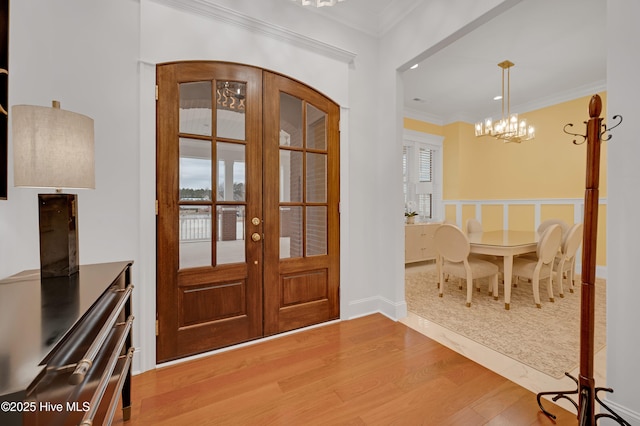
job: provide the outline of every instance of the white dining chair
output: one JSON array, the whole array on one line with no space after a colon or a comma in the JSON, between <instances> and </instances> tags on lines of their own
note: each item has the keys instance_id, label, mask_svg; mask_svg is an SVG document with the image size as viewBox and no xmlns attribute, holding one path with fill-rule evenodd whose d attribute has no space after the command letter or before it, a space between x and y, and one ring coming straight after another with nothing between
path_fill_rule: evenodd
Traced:
<instances>
[{"instance_id":1,"label":"white dining chair","mask_svg":"<svg viewBox=\"0 0 640 426\"><path fill-rule=\"evenodd\" d=\"M471 218L467 220L466 225L466 230L467 234L474 233L481 233L483 232L483 228L481 222L474 218Z\"/></svg>"},{"instance_id":2,"label":"white dining chair","mask_svg":"<svg viewBox=\"0 0 640 426\"><path fill-rule=\"evenodd\" d=\"M467 235L478 233L483 233L483 228L482 224L478 220L474 218L469 218L466 223L466 231ZM496 256L490 255L471 253L470 256L477 259L493 262L497 261L498 258Z\"/></svg>"},{"instance_id":3,"label":"white dining chair","mask_svg":"<svg viewBox=\"0 0 640 426\"><path fill-rule=\"evenodd\" d=\"M550 302L554 302L553 289L553 270L555 258L561 244L562 236L562 231L560 225L556 224L552 224L544 230L538 242L535 259L524 257L518 257L514 258L513 263L512 275L519 277L526 278L531 280L534 299L537 308L541 308L539 291L540 281L544 279L548 279L548 293Z\"/></svg>"},{"instance_id":4,"label":"white dining chair","mask_svg":"<svg viewBox=\"0 0 640 426\"><path fill-rule=\"evenodd\" d=\"M444 274L452 275L466 280L467 291L466 304L467 308L471 306L473 290L473 279L490 278L490 286L489 290L497 301L498 297L498 267L493 263L469 256L470 252L470 244L467 236L456 226L446 224L440 226L435 233L435 238L436 250L438 254L439 270L439 296L443 298L444 286Z\"/></svg>"},{"instance_id":5,"label":"white dining chair","mask_svg":"<svg viewBox=\"0 0 640 426\"><path fill-rule=\"evenodd\" d=\"M542 235L547 228L552 225L556 224L561 227L562 235L562 241L565 240L570 227L566 222L560 219L548 219L542 222L541 222L537 229L538 234ZM531 259L537 259L536 253L528 253L521 256ZM560 248L557 257L558 262L561 257ZM514 280L515 283L518 280Z\"/></svg>"},{"instance_id":6,"label":"white dining chair","mask_svg":"<svg viewBox=\"0 0 640 426\"><path fill-rule=\"evenodd\" d=\"M559 293L560 297L564 297L563 281L565 276L567 277L570 292L573 293L575 286L575 267L577 251L582 243L583 233L583 224L577 222L569 230L562 239L560 254L555 257L554 264L554 268L556 271L556 280L559 284Z\"/></svg>"},{"instance_id":7,"label":"white dining chair","mask_svg":"<svg viewBox=\"0 0 640 426\"><path fill-rule=\"evenodd\" d=\"M560 219L548 219L542 222L541 222L537 229L537 233L541 234L550 226L555 224L560 225L562 232L564 236L568 231L570 227L566 222Z\"/></svg>"}]
</instances>

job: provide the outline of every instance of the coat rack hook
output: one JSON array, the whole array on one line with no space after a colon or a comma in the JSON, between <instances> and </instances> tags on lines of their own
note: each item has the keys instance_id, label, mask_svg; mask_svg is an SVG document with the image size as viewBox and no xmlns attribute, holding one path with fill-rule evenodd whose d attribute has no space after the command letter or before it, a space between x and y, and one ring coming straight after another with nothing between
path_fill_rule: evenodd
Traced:
<instances>
[{"instance_id":1,"label":"coat rack hook","mask_svg":"<svg viewBox=\"0 0 640 426\"><path fill-rule=\"evenodd\" d=\"M619 120L616 124L611 127L607 128L606 124L603 124L603 130L600 135L601 140L603 141L607 141L611 139L612 135L610 134L606 135L606 138L604 134L609 132L620 125L623 121L623 117L620 115L614 115L612 120Z\"/></svg>"},{"instance_id":2,"label":"coat rack hook","mask_svg":"<svg viewBox=\"0 0 640 426\"><path fill-rule=\"evenodd\" d=\"M586 135L583 135L575 133L569 132L566 127L573 127L573 123L569 123L564 126L563 130L566 134L577 137L582 138L582 141L578 142L577 143L577 139L573 139L573 144L578 145L582 144L586 141L587 137ZM583 123L586 125L586 122Z\"/></svg>"}]
</instances>

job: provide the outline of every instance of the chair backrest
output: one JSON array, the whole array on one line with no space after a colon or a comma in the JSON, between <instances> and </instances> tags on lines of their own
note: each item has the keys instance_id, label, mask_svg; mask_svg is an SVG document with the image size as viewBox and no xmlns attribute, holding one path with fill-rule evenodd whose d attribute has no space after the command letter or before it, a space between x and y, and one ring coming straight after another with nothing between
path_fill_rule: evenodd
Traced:
<instances>
[{"instance_id":1,"label":"chair backrest","mask_svg":"<svg viewBox=\"0 0 640 426\"><path fill-rule=\"evenodd\" d=\"M476 219L475 218L471 218L467 220L466 227L467 234L472 233L474 233L483 232L483 228L481 223Z\"/></svg>"},{"instance_id":2,"label":"chair backrest","mask_svg":"<svg viewBox=\"0 0 640 426\"><path fill-rule=\"evenodd\" d=\"M562 230L559 224L552 224L544 230L540 239L538 242L537 252L538 259L542 261L544 264L548 264L553 261L560 247L562 238Z\"/></svg>"},{"instance_id":3,"label":"chair backrest","mask_svg":"<svg viewBox=\"0 0 640 426\"><path fill-rule=\"evenodd\" d=\"M575 257L576 253L582 242L583 232L583 223L575 223L569 230L563 238L561 249L562 254L568 259Z\"/></svg>"},{"instance_id":4,"label":"chair backrest","mask_svg":"<svg viewBox=\"0 0 640 426\"><path fill-rule=\"evenodd\" d=\"M470 244L468 239L461 229L456 226L448 224L439 226L434 235L437 253L446 260L453 262L461 262L468 258L470 250Z\"/></svg>"},{"instance_id":5,"label":"chair backrest","mask_svg":"<svg viewBox=\"0 0 640 426\"><path fill-rule=\"evenodd\" d=\"M540 235L541 234L550 226L555 224L560 225L562 234L564 235L568 232L569 228L569 225L564 221L560 219L549 219L544 221L538 226L537 231Z\"/></svg>"}]
</instances>

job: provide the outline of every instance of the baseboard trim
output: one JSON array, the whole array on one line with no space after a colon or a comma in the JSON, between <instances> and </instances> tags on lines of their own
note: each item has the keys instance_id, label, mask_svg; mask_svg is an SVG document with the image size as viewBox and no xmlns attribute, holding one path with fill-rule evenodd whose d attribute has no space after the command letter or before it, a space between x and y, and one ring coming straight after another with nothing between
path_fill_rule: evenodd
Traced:
<instances>
[{"instance_id":1,"label":"baseboard trim","mask_svg":"<svg viewBox=\"0 0 640 426\"><path fill-rule=\"evenodd\" d=\"M636 412L618 404L606 398L604 401L606 405L614 411L625 420L629 423L633 425L640 425L640 413ZM603 413L607 411L602 409L599 412Z\"/></svg>"},{"instance_id":2,"label":"baseboard trim","mask_svg":"<svg viewBox=\"0 0 640 426\"><path fill-rule=\"evenodd\" d=\"M376 313L380 313L395 321L397 321L407 316L408 312L406 301L394 302L382 296L376 296L358 300L349 303L347 312L344 317L347 319L351 319Z\"/></svg>"}]
</instances>

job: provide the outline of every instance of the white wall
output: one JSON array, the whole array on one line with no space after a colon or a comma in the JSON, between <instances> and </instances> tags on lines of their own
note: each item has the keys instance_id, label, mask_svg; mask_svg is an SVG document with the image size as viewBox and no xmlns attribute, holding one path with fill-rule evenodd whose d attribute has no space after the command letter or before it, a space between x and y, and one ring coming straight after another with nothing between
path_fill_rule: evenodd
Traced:
<instances>
[{"instance_id":1,"label":"white wall","mask_svg":"<svg viewBox=\"0 0 640 426\"><path fill-rule=\"evenodd\" d=\"M640 393L637 388L640 378L640 364L637 357L640 352L640 336L637 330L640 319L638 304L640 300L640 286L637 267L640 256L640 223L637 219L637 213L640 208L640 200L637 195L637 189L640 185L640 168L636 165L640 154L637 119L640 115L640 84L637 71L640 66L640 53L637 47L640 31L637 20L640 15L640 3L635 0L608 0L607 19L607 111L610 115L605 118L605 123L613 124L612 116L618 114L623 116L624 122L611 132L612 139L606 142L607 150L608 207L607 212L607 257L608 269L607 292L607 385L613 388L615 392L606 396L611 406L633 424L640 424Z\"/></svg>"},{"instance_id":2,"label":"white wall","mask_svg":"<svg viewBox=\"0 0 640 426\"><path fill-rule=\"evenodd\" d=\"M22 0L10 2L10 16L9 105L26 104L50 106L52 100L60 100L62 108L88 115L95 120L96 190L78 192L79 261L83 264L124 260L138 260L139 196L141 188L138 184L138 94L139 4L132 0L115 0L107 2L88 2L80 0ZM0 201L0 276L4 277L25 269L39 269L39 251L37 194L53 190L13 188L11 129L9 135L9 192L7 201ZM135 310L140 311L141 299L134 297ZM134 282L138 282L138 270L134 268Z\"/></svg>"},{"instance_id":3,"label":"white wall","mask_svg":"<svg viewBox=\"0 0 640 426\"><path fill-rule=\"evenodd\" d=\"M129 236L137 230L138 187L137 180L137 137L138 115L137 108L138 4L131 0L118 0L107 2L22 0L10 2L10 52L9 105L26 104L50 106L53 99L60 100L62 108L88 115L95 120L96 190L79 192L79 228L80 262L85 263L135 258L138 242ZM9 201L0 201L0 276L6 276L21 270L39 267L37 193L48 190L13 188L12 144L9 136Z\"/></svg>"}]
</instances>

